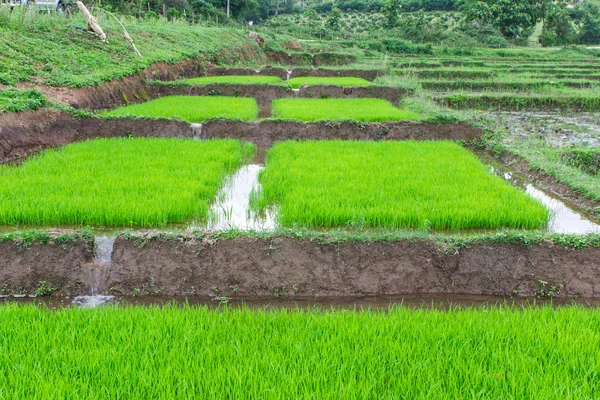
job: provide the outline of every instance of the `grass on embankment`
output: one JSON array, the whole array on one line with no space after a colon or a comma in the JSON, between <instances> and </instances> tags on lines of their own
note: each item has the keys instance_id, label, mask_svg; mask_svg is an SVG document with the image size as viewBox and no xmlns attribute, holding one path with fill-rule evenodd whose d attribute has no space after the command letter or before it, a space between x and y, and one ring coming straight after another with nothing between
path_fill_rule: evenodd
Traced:
<instances>
[{"instance_id":1,"label":"grass on embankment","mask_svg":"<svg viewBox=\"0 0 600 400\"><path fill-rule=\"evenodd\" d=\"M232 75L230 76L207 76L188 79L181 81L188 84L208 85L209 84L229 84L236 85L234 84L249 85L282 85L283 81L280 77L272 76L241 76Z\"/></svg>"},{"instance_id":2,"label":"grass on embankment","mask_svg":"<svg viewBox=\"0 0 600 400\"><path fill-rule=\"evenodd\" d=\"M42 307L9 305L0 308L0 393L8 393L15 398L114 398L143 399L168 397L179 398L279 398L334 399L395 398L440 400L466 398L565 399L590 399L600 397L598 346L600 342L600 312L582 307L535 307L527 308L487 307L479 309L417 310L394 308L384 311L352 311L215 309L184 307L140 307L84 309L72 308L53 311Z\"/></svg>"},{"instance_id":3,"label":"grass on embankment","mask_svg":"<svg viewBox=\"0 0 600 400\"><path fill-rule=\"evenodd\" d=\"M251 120L257 118L258 114L258 106L255 99L251 98L218 96L167 96L142 103L125 106L117 109L104 112L103 115L110 117L128 117L132 116L137 117L173 119L183 120L192 123L201 122L208 119L217 118L223 118L243 120Z\"/></svg>"},{"instance_id":4,"label":"grass on embankment","mask_svg":"<svg viewBox=\"0 0 600 400\"><path fill-rule=\"evenodd\" d=\"M596 112L600 107L600 96L597 91L568 90L548 92L543 94L508 94L504 93L494 94L479 94L475 95L467 94L455 94L442 96L437 100L443 105L457 109L500 110L574 110Z\"/></svg>"},{"instance_id":5,"label":"grass on embankment","mask_svg":"<svg viewBox=\"0 0 600 400\"><path fill-rule=\"evenodd\" d=\"M234 140L197 141L177 139L155 139L124 138L120 139L102 139L69 145L57 150L49 150L19 166L0 166L0 224L25 224L48 225L53 224L141 226L156 226L206 218L209 205L213 200L225 177L236 170L253 152L253 146Z\"/></svg>"},{"instance_id":6,"label":"grass on embankment","mask_svg":"<svg viewBox=\"0 0 600 400\"><path fill-rule=\"evenodd\" d=\"M352 120L360 122L377 122L411 120L419 119L419 115L411 111L401 109L394 107L389 101L378 99L353 99L302 99L278 99L273 101L273 116L277 118L298 120L308 122L327 120Z\"/></svg>"},{"instance_id":7,"label":"grass on embankment","mask_svg":"<svg viewBox=\"0 0 600 400\"><path fill-rule=\"evenodd\" d=\"M490 174L488 170L472 153L452 142L369 142L322 141L318 142L285 142L276 144L267 154L266 167L258 176L263 188L253 199L259 209L273 204L277 205L279 223L284 226L333 227L337 226L452 229L539 228L548 224L549 212L539 203L505 181Z\"/></svg>"},{"instance_id":8,"label":"grass on embankment","mask_svg":"<svg viewBox=\"0 0 600 400\"><path fill-rule=\"evenodd\" d=\"M295 78L292 78L286 81L292 88L299 88L303 86L331 86L354 87L372 86L374 84L362 78L350 77L299 77Z\"/></svg>"},{"instance_id":9,"label":"grass on embankment","mask_svg":"<svg viewBox=\"0 0 600 400\"><path fill-rule=\"evenodd\" d=\"M11 112L30 111L34 111L48 104L48 103L42 93L34 89L24 90L18 90L13 88L9 88L5 90L0 90L0 114Z\"/></svg>"},{"instance_id":10,"label":"grass on embankment","mask_svg":"<svg viewBox=\"0 0 600 400\"><path fill-rule=\"evenodd\" d=\"M7 22L0 25L0 84L14 84L21 81L41 81L50 86L67 86L71 87L90 86L103 82L131 75L154 63L161 62L171 63L202 55L207 62L226 64L262 64L265 60L265 55L254 40L250 39L246 31L223 28L208 28L197 24L169 23L165 20L158 21L128 18L123 22L143 57L137 56L130 44L123 38L122 29L114 19L100 12L94 14L110 39L104 44L97 37L74 27L85 27L87 23L81 13L75 13L69 18L53 14L39 13L35 7L30 7L26 14L20 15L21 8L17 7ZM1 7L0 18L6 17L7 7Z\"/></svg>"}]
</instances>

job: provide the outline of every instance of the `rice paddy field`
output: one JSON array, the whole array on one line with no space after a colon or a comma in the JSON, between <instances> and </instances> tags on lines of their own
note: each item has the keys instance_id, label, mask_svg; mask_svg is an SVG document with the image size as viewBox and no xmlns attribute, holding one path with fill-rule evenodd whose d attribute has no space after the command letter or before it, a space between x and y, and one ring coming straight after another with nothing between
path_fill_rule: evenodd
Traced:
<instances>
[{"instance_id":1,"label":"rice paddy field","mask_svg":"<svg viewBox=\"0 0 600 400\"><path fill-rule=\"evenodd\" d=\"M218 118L222 118L242 120L252 120L258 118L258 106L255 99L251 98L216 96L168 96L137 104L129 105L112 110L104 112L103 115L109 117L133 117L177 119L193 123L201 122L209 119Z\"/></svg>"},{"instance_id":2,"label":"rice paddy field","mask_svg":"<svg viewBox=\"0 0 600 400\"><path fill-rule=\"evenodd\" d=\"M349 77L299 77L295 78L292 78L286 81L293 88L299 88L303 86L329 85L334 86L353 87L357 87L372 86L373 83L361 78Z\"/></svg>"},{"instance_id":3,"label":"rice paddy field","mask_svg":"<svg viewBox=\"0 0 600 400\"><path fill-rule=\"evenodd\" d=\"M139 226L148 227L206 219L209 205L214 199L226 176L236 171L254 153L254 146L233 140L196 141L177 139L154 139L123 138L119 139L101 139L68 145L59 149L46 151L20 165L0 165L0 225L52 225Z\"/></svg>"},{"instance_id":4,"label":"rice paddy field","mask_svg":"<svg viewBox=\"0 0 600 400\"><path fill-rule=\"evenodd\" d=\"M378 99L310 99L302 98L300 99L278 99L273 102L273 117L277 118L297 120L308 122L331 120L351 120L361 122L377 122L411 120L417 120L420 116L416 113L409 110L401 109L394 107L389 101Z\"/></svg>"},{"instance_id":5,"label":"rice paddy field","mask_svg":"<svg viewBox=\"0 0 600 400\"><path fill-rule=\"evenodd\" d=\"M508 308L462 309L431 311L394 308L387 311L355 311L215 309L183 307L149 308L135 307L88 310L76 309L50 310L33 306L2 306L0 310L0 391L6 398L117 398L140 399L169 397L184 398L294 398L317 399L340 398L354 399L379 398L434 399L465 398L592 399L600 396L599 312L579 307L554 309L550 307L515 309Z\"/></svg>"},{"instance_id":6,"label":"rice paddy field","mask_svg":"<svg viewBox=\"0 0 600 400\"><path fill-rule=\"evenodd\" d=\"M548 210L501 178L494 177L484 165L471 153L455 143L442 141L436 142L372 142L329 141L325 142L285 142L276 144L267 154L265 170L259 175L262 189L258 196L257 206L263 209L271 205L277 205L279 223L285 226L329 227L358 226L396 228L428 228L444 230L514 228L534 229L544 227L549 217Z\"/></svg>"},{"instance_id":7,"label":"rice paddy field","mask_svg":"<svg viewBox=\"0 0 600 400\"><path fill-rule=\"evenodd\" d=\"M184 80L183 82L190 84L206 85L209 84L236 84L269 85L279 85L283 84L283 80L281 78L274 76L258 76L228 75L226 76L206 76Z\"/></svg>"}]
</instances>

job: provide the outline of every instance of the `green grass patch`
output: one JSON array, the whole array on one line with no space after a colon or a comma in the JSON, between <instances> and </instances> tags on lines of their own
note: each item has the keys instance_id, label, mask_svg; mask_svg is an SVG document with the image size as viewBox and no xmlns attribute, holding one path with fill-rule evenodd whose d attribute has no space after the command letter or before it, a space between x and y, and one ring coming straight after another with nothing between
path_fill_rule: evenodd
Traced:
<instances>
[{"instance_id":1,"label":"green grass patch","mask_svg":"<svg viewBox=\"0 0 600 400\"><path fill-rule=\"evenodd\" d=\"M0 224L34 224L39 225L62 224L113 226L158 226L170 223L183 223L190 220L206 218L210 202L214 199L226 175L235 171L253 152L253 146L233 140L198 141L175 139L156 139L122 138L118 139L102 139L69 145L57 150L49 150L19 166L0 166Z\"/></svg>"},{"instance_id":2,"label":"green grass patch","mask_svg":"<svg viewBox=\"0 0 600 400\"><path fill-rule=\"evenodd\" d=\"M289 79L287 82L293 88L299 88L303 86L329 86L356 87L372 86L374 84L362 78L350 77L298 77Z\"/></svg>"},{"instance_id":3,"label":"green grass patch","mask_svg":"<svg viewBox=\"0 0 600 400\"><path fill-rule=\"evenodd\" d=\"M594 112L600 109L600 95L595 91L588 92L571 90L571 96L566 92L550 92L542 94L483 94L479 95L465 94L457 94L441 96L439 99L440 103L449 107L459 109L500 110L573 110Z\"/></svg>"},{"instance_id":4,"label":"green grass patch","mask_svg":"<svg viewBox=\"0 0 600 400\"><path fill-rule=\"evenodd\" d=\"M42 93L34 89L24 90L18 90L13 88L9 88L0 92L0 114L9 112L32 111L36 110L48 104L47 100Z\"/></svg>"},{"instance_id":5,"label":"green grass patch","mask_svg":"<svg viewBox=\"0 0 600 400\"><path fill-rule=\"evenodd\" d=\"M389 101L378 99L278 99L273 102L273 116L277 118L298 120L307 122L325 120L352 120L360 122L378 122L408 120L414 120L419 118L419 115L411 111L396 108Z\"/></svg>"},{"instance_id":6,"label":"green grass patch","mask_svg":"<svg viewBox=\"0 0 600 400\"><path fill-rule=\"evenodd\" d=\"M276 144L267 154L266 169L260 173L261 191L254 199L257 207L263 209L271 205L277 205L279 223L285 226L331 227L344 226L400 228L471 229L521 228L533 229L545 226L549 218L548 210L539 203L505 181L490 174L487 168L469 151L452 142L373 142L322 141L318 142L285 142Z\"/></svg>"},{"instance_id":7,"label":"green grass patch","mask_svg":"<svg viewBox=\"0 0 600 400\"><path fill-rule=\"evenodd\" d=\"M600 150L596 149L565 149L561 151L561 159L568 165L575 167L588 174L593 175L598 175L600 172Z\"/></svg>"},{"instance_id":8,"label":"green grass patch","mask_svg":"<svg viewBox=\"0 0 600 400\"><path fill-rule=\"evenodd\" d=\"M256 65L266 62L265 55L256 42L248 37L247 32L238 29L205 27L197 24L169 23L164 18L158 21L132 18L125 18L123 22L143 57L138 57L123 36L121 26L112 18L100 12L94 14L110 39L105 44L96 37L74 27L85 27L87 23L82 13L74 13L70 19L54 14L41 13L33 7L23 15L17 7L8 21L1 19L7 15L8 8L3 7L0 13L0 84L15 84L21 81L43 82L48 85L73 87L90 86L131 75L157 62L171 63L200 56L208 63L234 65Z\"/></svg>"},{"instance_id":9,"label":"green grass patch","mask_svg":"<svg viewBox=\"0 0 600 400\"><path fill-rule=\"evenodd\" d=\"M94 309L67 308L55 311L43 307L7 305L0 308L0 391L16 398L116 398L139 399L172 397L181 398L230 398L236 392L236 398L293 399L350 399L395 398L440 400L465 398L566 399L591 399L600 397L600 382L596 377L600 364L598 353L600 314L597 310L581 307L488 307L477 309L424 310L395 307L382 311L289 310L182 307L110 307Z\"/></svg>"},{"instance_id":10,"label":"green grass patch","mask_svg":"<svg viewBox=\"0 0 600 400\"><path fill-rule=\"evenodd\" d=\"M226 76L207 76L188 79L182 81L189 84L207 85L210 84L225 84L256 85L279 85L283 84L283 80L279 77L275 76L241 76L230 75Z\"/></svg>"},{"instance_id":11,"label":"green grass patch","mask_svg":"<svg viewBox=\"0 0 600 400\"><path fill-rule=\"evenodd\" d=\"M157 118L174 119L183 120L192 123L201 122L208 119L221 118L244 120L251 120L257 118L258 114L258 106L255 99L251 98L218 96L167 96L142 103L125 106L114 110L106 111L103 115L111 117L134 117Z\"/></svg>"}]
</instances>

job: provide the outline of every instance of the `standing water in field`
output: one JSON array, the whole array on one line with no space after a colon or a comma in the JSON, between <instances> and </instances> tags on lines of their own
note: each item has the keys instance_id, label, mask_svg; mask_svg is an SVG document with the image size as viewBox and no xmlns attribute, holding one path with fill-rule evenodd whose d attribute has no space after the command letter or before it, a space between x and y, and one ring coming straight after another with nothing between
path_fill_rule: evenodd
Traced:
<instances>
[{"instance_id":1,"label":"standing water in field","mask_svg":"<svg viewBox=\"0 0 600 400\"><path fill-rule=\"evenodd\" d=\"M515 185L523 188L527 194L539 201L550 210L551 215L547 230L554 233L569 234L577 234L600 233L600 225L593 222L581 214L576 212L570 208L563 202L550 196L530 183L525 182L521 179L516 177L513 172L501 171L492 165L490 168L492 173L502 176L505 180L509 181Z\"/></svg>"},{"instance_id":2,"label":"standing water in field","mask_svg":"<svg viewBox=\"0 0 600 400\"><path fill-rule=\"evenodd\" d=\"M242 167L230 180L226 182L217 197L217 201L212 205L209 211L209 217L208 228L215 230L240 229L243 230L269 230L275 228L275 216L273 212L267 212L262 216L250 209L250 198L252 191L258 188L258 174L265 167L258 164L251 164Z\"/></svg>"}]
</instances>

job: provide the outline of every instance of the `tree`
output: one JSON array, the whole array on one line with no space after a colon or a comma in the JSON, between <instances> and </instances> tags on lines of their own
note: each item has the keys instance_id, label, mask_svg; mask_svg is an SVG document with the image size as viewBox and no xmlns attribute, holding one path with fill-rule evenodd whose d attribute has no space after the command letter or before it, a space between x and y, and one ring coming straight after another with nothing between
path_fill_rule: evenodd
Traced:
<instances>
[{"instance_id":1,"label":"tree","mask_svg":"<svg viewBox=\"0 0 600 400\"><path fill-rule=\"evenodd\" d=\"M340 30L341 26L341 24L342 14L340 9L336 7L333 7L326 20L326 26L330 29L336 31Z\"/></svg>"},{"instance_id":2,"label":"tree","mask_svg":"<svg viewBox=\"0 0 600 400\"><path fill-rule=\"evenodd\" d=\"M388 28L395 28L398 24L398 17L402 7L399 0L387 0L387 1L380 11L383 15L385 19L385 26Z\"/></svg>"},{"instance_id":3,"label":"tree","mask_svg":"<svg viewBox=\"0 0 600 400\"><path fill-rule=\"evenodd\" d=\"M542 42L544 46L552 46L570 44L575 40L575 34L573 24L568 12L567 6L567 2L563 1L558 1L560 2L550 4L545 13L544 26L542 36Z\"/></svg>"},{"instance_id":4,"label":"tree","mask_svg":"<svg viewBox=\"0 0 600 400\"><path fill-rule=\"evenodd\" d=\"M553 0L521 0L517 1L511 0L467 0L461 8L465 12L467 21L471 21L478 20L491 25L499 30L506 38L515 38L527 33L536 25L538 21L544 17L546 9Z\"/></svg>"}]
</instances>

